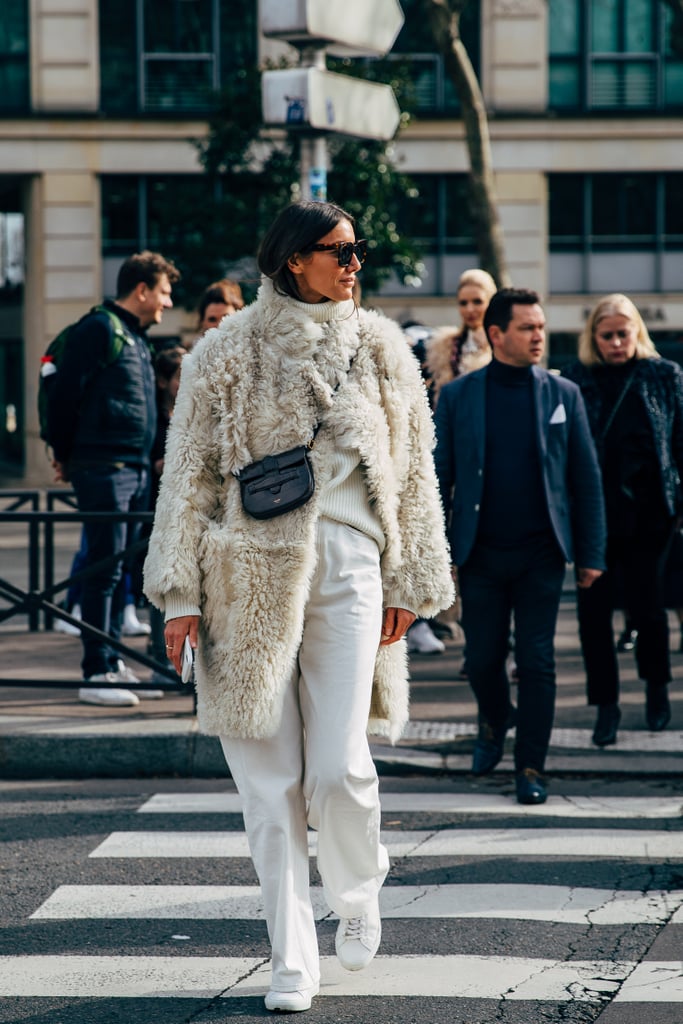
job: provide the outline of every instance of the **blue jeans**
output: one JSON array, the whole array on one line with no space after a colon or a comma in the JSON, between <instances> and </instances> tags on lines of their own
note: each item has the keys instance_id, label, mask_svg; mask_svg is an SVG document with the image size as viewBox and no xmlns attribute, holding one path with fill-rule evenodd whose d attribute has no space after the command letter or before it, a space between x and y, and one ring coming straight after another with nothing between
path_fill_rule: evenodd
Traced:
<instances>
[{"instance_id":1,"label":"blue jeans","mask_svg":"<svg viewBox=\"0 0 683 1024\"><path fill-rule=\"evenodd\" d=\"M510 711L510 687L505 667L512 613L515 627L515 659L518 671L518 707L515 749L516 770L532 768L542 772L549 743L554 714L556 681L554 653L554 636L565 570L564 558L553 537L511 550L489 548L477 544L467 561L458 571L462 604L462 621L467 647L467 666L470 683L477 699L480 717L496 728L503 728Z\"/></svg>"},{"instance_id":2,"label":"blue jeans","mask_svg":"<svg viewBox=\"0 0 683 1024\"><path fill-rule=\"evenodd\" d=\"M149 475L146 469L126 466L119 468L104 466L72 470L71 479L80 512L124 512L147 511L149 507ZM123 610L125 599L122 579L124 566L120 560L98 570L82 582L82 620L116 639L120 639ZM86 567L90 566L123 550L137 539L142 525L112 520L105 522L85 522L84 527L86 546ZM84 678L114 670L120 655L104 641L88 637L82 632L83 653L82 668Z\"/></svg>"}]
</instances>

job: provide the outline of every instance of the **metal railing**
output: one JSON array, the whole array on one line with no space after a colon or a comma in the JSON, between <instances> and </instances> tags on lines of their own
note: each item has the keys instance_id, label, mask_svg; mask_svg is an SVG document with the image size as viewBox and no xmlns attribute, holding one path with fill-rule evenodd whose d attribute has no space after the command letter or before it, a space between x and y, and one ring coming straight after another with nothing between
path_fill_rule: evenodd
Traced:
<instances>
[{"instance_id":1,"label":"metal railing","mask_svg":"<svg viewBox=\"0 0 683 1024\"><path fill-rule=\"evenodd\" d=\"M44 630L51 631L56 617L79 629L82 634L106 642L109 647L167 678L168 683L135 683L135 689L159 689L188 692L188 688L167 665L69 614L56 600L57 596L105 567L143 554L148 544L148 537L141 538L115 554L55 582L55 525L60 524L82 525L85 521L153 522L153 512L81 512L77 509L74 494L63 490L0 490L0 502L7 501L7 505L0 510L0 533L4 524L27 524L27 541L28 579L25 589L0 575L0 597L10 605L0 611L0 624L17 615L27 615L29 632L39 632L42 612ZM2 677L0 685L57 687L82 686L83 680L63 680L12 678ZM60 502L69 506L70 511L57 511L54 506Z\"/></svg>"}]
</instances>

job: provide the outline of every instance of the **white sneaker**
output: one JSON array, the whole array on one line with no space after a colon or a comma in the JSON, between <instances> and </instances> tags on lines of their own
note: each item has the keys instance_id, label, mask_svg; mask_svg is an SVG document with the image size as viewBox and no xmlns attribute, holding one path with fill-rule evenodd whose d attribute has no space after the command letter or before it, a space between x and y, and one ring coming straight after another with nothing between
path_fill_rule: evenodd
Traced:
<instances>
[{"instance_id":1,"label":"white sneaker","mask_svg":"<svg viewBox=\"0 0 683 1024\"><path fill-rule=\"evenodd\" d=\"M312 998L319 992L317 987L303 990L283 991L270 990L267 994L264 1001L266 1009L271 1011L290 1012L299 1012L308 1010L311 1006Z\"/></svg>"},{"instance_id":2,"label":"white sneaker","mask_svg":"<svg viewBox=\"0 0 683 1024\"><path fill-rule=\"evenodd\" d=\"M407 635L408 651L423 654L436 654L445 652L445 644L439 639L435 635L426 622L419 622L409 628Z\"/></svg>"},{"instance_id":3,"label":"white sneaker","mask_svg":"<svg viewBox=\"0 0 683 1024\"><path fill-rule=\"evenodd\" d=\"M337 930L335 942L336 954L341 966L349 971L356 971L367 967L374 957L379 947L381 936L381 919L377 902L373 909L367 914L360 917L341 919Z\"/></svg>"},{"instance_id":4,"label":"white sneaker","mask_svg":"<svg viewBox=\"0 0 683 1024\"><path fill-rule=\"evenodd\" d=\"M111 674L115 676L115 681L119 683L139 683L140 680L131 669L127 667L125 663L122 659L117 659L117 670Z\"/></svg>"},{"instance_id":5,"label":"white sneaker","mask_svg":"<svg viewBox=\"0 0 683 1024\"><path fill-rule=\"evenodd\" d=\"M127 604L124 608L123 620L121 632L126 636L145 636L151 634L151 626L147 623L140 622L137 616L136 610L134 604Z\"/></svg>"},{"instance_id":6,"label":"white sneaker","mask_svg":"<svg viewBox=\"0 0 683 1024\"><path fill-rule=\"evenodd\" d=\"M78 627L71 624L62 619L55 619L53 630L72 636L80 636L81 631ZM75 604L70 613L72 617L80 620L82 617L81 609L80 605Z\"/></svg>"},{"instance_id":7,"label":"white sneaker","mask_svg":"<svg viewBox=\"0 0 683 1024\"><path fill-rule=\"evenodd\" d=\"M112 686L98 688L84 687L79 690L79 701L88 704L119 707L138 705L139 701L138 697L130 691ZM94 675L85 681L88 683L99 682L114 683L118 680L114 673L109 672Z\"/></svg>"}]
</instances>

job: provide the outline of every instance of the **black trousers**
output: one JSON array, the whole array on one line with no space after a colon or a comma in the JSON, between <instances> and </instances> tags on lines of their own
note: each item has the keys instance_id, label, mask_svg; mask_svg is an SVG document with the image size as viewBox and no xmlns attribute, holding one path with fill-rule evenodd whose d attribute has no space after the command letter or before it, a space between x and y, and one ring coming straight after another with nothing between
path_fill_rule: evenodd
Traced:
<instances>
[{"instance_id":1,"label":"black trousers","mask_svg":"<svg viewBox=\"0 0 683 1024\"><path fill-rule=\"evenodd\" d=\"M515 659L518 671L518 709L514 757L517 770L528 768L543 770L553 723L556 685L554 639L559 604L565 572L564 558L554 538L550 536L532 545L512 550L492 549L478 543L465 564L459 568L463 628L465 632L469 680L477 700L480 717L496 728L505 724L510 708L510 688L505 666L512 613L515 621Z\"/></svg>"},{"instance_id":2,"label":"black trousers","mask_svg":"<svg viewBox=\"0 0 683 1024\"><path fill-rule=\"evenodd\" d=\"M587 590L577 590L577 605L580 637L587 680L588 703L594 705L617 703L619 698L619 675L612 620L615 603L615 577L619 578L623 592L623 601L632 629L637 630L635 653L639 676L653 686L664 686L671 680L668 621L663 602L663 573L674 529L673 520L662 524L653 524L646 531L629 538L608 537L606 560L608 570Z\"/></svg>"}]
</instances>

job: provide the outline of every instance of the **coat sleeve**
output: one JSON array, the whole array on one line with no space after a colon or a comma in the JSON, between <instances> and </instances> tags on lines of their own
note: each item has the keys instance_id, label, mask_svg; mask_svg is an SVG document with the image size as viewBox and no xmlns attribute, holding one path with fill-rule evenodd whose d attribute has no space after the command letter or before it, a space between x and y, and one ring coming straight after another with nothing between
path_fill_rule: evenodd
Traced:
<instances>
[{"instance_id":1,"label":"coat sleeve","mask_svg":"<svg viewBox=\"0 0 683 1024\"><path fill-rule=\"evenodd\" d=\"M407 400L408 430L408 465L398 497L398 515L401 538L401 565L385 579L385 605L408 608L421 617L429 617L450 606L454 599L454 589L450 571L450 562L443 515L434 466L434 427L425 388L413 359L402 375L402 389Z\"/></svg>"},{"instance_id":2,"label":"coat sleeve","mask_svg":"<svg viewBox=\"0 0 683 1024\"><path fill-rule=\"evenodd\" d=\"M144 566L144 590L151 603L169 615L172 604L175 614L199 614L200 592L199 545L207 524L214 512L220 483L219 456L215 426L211 411L215 404L209 388L207 374L200 370L196 350L183 361L180 387L168 435L164 467L147 557Z\"/></svg>"},{"instance_id":3,"label":"coat sleeve","mask_svg":"<svg viewBox=\"0 0 683 1024\"><path fill-rule=\"evenodd\" d=\"M566 387L571 388L570 397L571 416L569 436L567 469L569 491L572 513L572 527L574 546L574 563L579 568L605 569L606 524L601 474L582 395L576 385L567 382Z\"/></svg>"},{"instance_id":4,"label":"coat sleeve","mask_svg":"<svg viewBox=\"0 0 683 1024\"><path fill-rule=\"evenodd\" d=\"M453 431L452 427L454 390L451 386L446 386L443 390L435 414L436 439L435 464L441 500L446 524L450 522L451 517L455 479L455 446L453 442Z\"/></svg>"}]
</instances>

